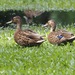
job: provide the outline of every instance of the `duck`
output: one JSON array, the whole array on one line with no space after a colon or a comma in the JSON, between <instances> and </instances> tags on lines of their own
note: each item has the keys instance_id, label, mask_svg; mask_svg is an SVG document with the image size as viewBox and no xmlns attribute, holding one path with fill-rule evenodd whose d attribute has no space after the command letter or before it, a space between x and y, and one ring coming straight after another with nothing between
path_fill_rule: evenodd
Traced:
<instances>
[{"instance_id":1,"label":"duck","mask_svg":"<svg viewBox=\"0 0 75 75\"><path fill-rule=\"evenodd\" d=\"M21 46L34 46L42 44L44 42L44 38L39 34L32 30L28 29L22 30L22 20L20 16L17 16L13 17L14 18L10 21L6 23L8 24L11 23L15 23L17 27L16 26L16 30L14 34L14 39L17 44Z\"/></svg>"},{"instance_id":2,"label":"duck","mask_svg":"<svg viewBox=\"0 0 75 75\"><path fill-rule=\"evenodd\" d=\"M68 41L71 45L74 39L75 41L75 37L74 34L66 30L62 29L56 30L56 24L54 20L52 19L50 20L44 25L42 26L44 27L48 27L46 26L50 27L50 33L48 35L48 41L52 44L58 45L65 44L63 45L67 44Z\"/></svg>"},{"instance_id":3,"label":"duck","mask_svg":"<svg viewBox=\"0 0 75 75\"><path fill-rule=\"evenodd\" d=\"M32 24L34 19L44 13L44 11L39 11L27 9L28 10L24 10L24 17L26 21L27 24Z\"/></svg>"}]
</instances>

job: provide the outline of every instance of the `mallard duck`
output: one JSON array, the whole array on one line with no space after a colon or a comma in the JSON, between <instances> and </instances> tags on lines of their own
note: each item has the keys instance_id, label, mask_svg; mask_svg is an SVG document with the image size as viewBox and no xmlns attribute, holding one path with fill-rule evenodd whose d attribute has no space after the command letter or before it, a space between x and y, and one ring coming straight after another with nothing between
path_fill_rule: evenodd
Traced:
<instances>
[{"instance_id":1,"label":"mallard duck","mask_svg":"<svg viewBox=\"0 0 75 75\"><path fill-rule=\"evenodd\" d=\"M21 25L22 27L21 21L21 17L19 16L17 16L13 17L13 19L9 22L6 23L8 24L9 23L13 23L11 22L16 23L17 26L16 31L14 34L14 39L16 43L22 46L32 46L39 45L44 42L44 40L42 36L37 33L33 31L28 29L24 30L22 30Z\"/></svg>"},{"instance_id":2,"label":"mallard duck","mask_svg":"<svg viewBox=\"0 0 75 75\"><path fill-rule=\"evenodd\" d=\"M48 40L51 44L55 44L60 45L61 43L66 44L68 43L66 42L68 42L72 43L73 41L74 39L75 41L75 37L73 33L67 31L62 29L55 31L56 27L56 24L54 20L49 20L44 26L44 27L47 26L51 27L50 32L48 36Z\"/></svg>"},{"instance_id":3,"label":"mallard duck","mask_svg":"<svg viewBox=\"0 0 75 75\"><path fill-rule=\"evenodd\" d=\"M31 24L33 20L33 18L35 18L40 15L44 13L43 11L39 11L31 10L27 9L29 10L25 10L24 12L25 16L24 17L26 21L26 23Z\"/></svg>"}]
</instances>

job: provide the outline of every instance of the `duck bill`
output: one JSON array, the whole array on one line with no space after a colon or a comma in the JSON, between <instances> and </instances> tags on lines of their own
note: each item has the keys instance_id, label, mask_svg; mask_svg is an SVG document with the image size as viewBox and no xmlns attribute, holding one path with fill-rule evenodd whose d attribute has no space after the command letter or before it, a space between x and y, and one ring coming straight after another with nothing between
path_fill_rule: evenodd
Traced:
<instances>
[{"instance_id":1,"label":"duck bill","mask_svg":"<svg viewBox=\"0 0 75 75\"><path fill-rule=\"evenodd\" d=\"M12 19L11 21L5 23L8 24L12 23Z\"/></svg>"},{"instance_id":2,"label":"duck bill","mask_svg":"<svg viewBox=\"0 0 75 75\"><path fill-rule=\"evenodd\" d=\"M47 22L44 26L43 24L43 27L47 27L48 26Z\"/></svg>"}]
</instances>

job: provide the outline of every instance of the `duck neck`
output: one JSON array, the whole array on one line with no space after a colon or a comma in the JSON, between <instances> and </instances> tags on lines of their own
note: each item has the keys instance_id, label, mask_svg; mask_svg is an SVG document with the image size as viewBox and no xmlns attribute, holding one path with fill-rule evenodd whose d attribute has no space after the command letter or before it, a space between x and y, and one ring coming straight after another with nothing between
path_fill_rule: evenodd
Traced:
<instances>
[{"instance_id":1,"label":"duck neck","mask_svg":"<svg viewBox=\"0 0 75 75\"><path fill-rule=\"evenodd\" d=\"M56 27L51 27L50 32L54 32Z\"/></svg>"},{"instance_id":2,"label":"duck neck","mask_svg":"<svg viewBox=\"0 0 75 75\"><path fill-rule=\"evenodd\" d=\"M21 21L17 22L17 30L21 30L21 22L19 22Z\"/></svg>"}]
</instances>

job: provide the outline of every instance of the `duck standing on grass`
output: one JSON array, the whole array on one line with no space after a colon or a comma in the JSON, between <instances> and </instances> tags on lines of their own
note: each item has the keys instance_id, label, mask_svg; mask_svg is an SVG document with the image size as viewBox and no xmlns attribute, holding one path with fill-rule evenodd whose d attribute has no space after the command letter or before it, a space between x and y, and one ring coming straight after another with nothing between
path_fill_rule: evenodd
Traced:
<instances>
[{"instance_id":1,"label":"duck standing on grass","mask_svg":"<svg viewBox=\"0 0 75 75\"><path fill-rule=\"evenodd\" d=\"M44 27L47 26L51 27L50 32L48 36L48 40L51 44L55 44L60 45L61 43L66 44L68 43L66 42L72 43L73 41L74 39L75 41L75 37L74 34L65 30L61 30L63 29L56 31L55 32L56 26L56 24L54 20L49 20L44 26Z\"/></svg>"},{"instance_id":2,"label":"duck standing on grass","mask_svg":"<svg viewBox=\"0 0 75 75\"><path fill-rule=\"evenodd\" d=\"M10 23L16 23L17 26L16 31L14 34L14 39L16 43L22 46L33 46L42 44L44 41L43 37L35 32L31 30L27 29L26 30L22 30L21 25L22 21L21 23L21 17L20 16L17 16L13 17L13 19L9 22L7 22L7 24Z\"/></svg>"}]
</instances>

